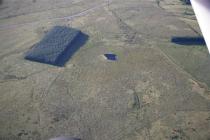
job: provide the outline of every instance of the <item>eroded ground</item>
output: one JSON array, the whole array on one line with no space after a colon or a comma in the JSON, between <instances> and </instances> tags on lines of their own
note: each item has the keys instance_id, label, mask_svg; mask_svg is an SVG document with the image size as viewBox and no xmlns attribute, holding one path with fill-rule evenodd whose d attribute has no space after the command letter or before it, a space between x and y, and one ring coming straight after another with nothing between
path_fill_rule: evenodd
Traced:
<instances>
[{"instance_id":1,"label":"eroded ground","mask_svg":"<svg viewBox=\"0 0 210 140\"><path fill-rule=\"evenodd\" d=\"M191 8L183 5L177 0L170 1L146 0L114 0L110 1L98 0L33 0L29 1L21 0L3 0L0 6L0 120L0 139L19 140L46 140L52 137L64 135L79 137L85 140L181 140L210 140L210 59L206 46L180 46L170 42L171 36L197 36L201 34ZM39 41L48 30L55 25L63 25L80 29L89 36L89 40L71 59L64 67L56 67L44 64L24 60L24 53L34 44ZM103 59L102 55L111 51L118 55L118 61L112 63Z\"/></svg>"}]
</instances>

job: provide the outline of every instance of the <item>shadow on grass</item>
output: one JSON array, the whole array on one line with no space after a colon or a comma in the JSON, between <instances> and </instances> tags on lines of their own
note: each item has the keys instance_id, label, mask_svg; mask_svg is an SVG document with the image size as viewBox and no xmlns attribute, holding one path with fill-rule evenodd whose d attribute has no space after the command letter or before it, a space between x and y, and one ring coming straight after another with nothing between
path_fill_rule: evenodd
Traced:
<instances>
[{"instance_id":1,"label":"shadow on grass","mask_svg":"<svg viewBox=\"0 0 210 140\"><path fill-rule=\"evenodd\" d=\"M192 5L191 4L190 0L181 0L184 4L188 5Z\"/></svg>"},{"instance_id":2,"label":"shadow on grass","mask_svg":"<svg viewBox=\"0 0 210 140\"><path fill-rule=\"evenodd\" d=\"M86 34L81 32L80 33L76 38L59 57L55 63L55 65L60 66L61 66L61 67L65 65L66 62L70 60L73 55L83 46L85 45L89 38L90 37Z\"/></svg>"},{"instance_id":3,"label":"shadow on grass","mask_svg":"<svg viewBox=\"0 0 210 140\"><path fill-rule=\"evenodd\" d=\"M64 66L67 61L86 43L89 37L88 35L76 29L60 26L56 26L50 30L40 42L36 44L28 51L27 51L25 55L25 59L42 63L49 64L62 67L63 66Z\"/></svg>"},{"instance_id":4,"label":"shadow on grass","mask_svg":"<svg viewBox=\"0 0 210 140\"><path fill-rule=\"evenodd\" d=\"M176 43L174 44L185 45L190 45L188 46L193 45L200 45L205 46L206 45L205 41L203 37L172 37L171 42Z\"/></svg>"}]
</instances>

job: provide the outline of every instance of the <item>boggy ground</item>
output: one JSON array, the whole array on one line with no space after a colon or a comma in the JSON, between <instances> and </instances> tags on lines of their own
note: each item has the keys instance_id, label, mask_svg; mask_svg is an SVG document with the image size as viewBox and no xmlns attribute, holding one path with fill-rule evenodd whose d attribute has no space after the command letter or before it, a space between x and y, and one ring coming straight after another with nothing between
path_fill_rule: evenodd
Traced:
<instances>
[{"instance_id":1,"label":"boggy ground","mask_svg":"<svg viewBox=\"0 0 210 140\"><path fill-rule=\"evenodd\" d=\"M188 8L192 12L190 8L183 5L177 0L170 1L142 0L114 0L110 1L96 0L38 0L34 1L16 0L4 0L0 7L0 124L0 139L19 140L46 140L52 137L64 135L78 137L84 140L188 140L210 140L210 93L209 89L210 63L209 55L205 46L180 46L170 42L171 36L197 36L200 32L194 16L189 14L182 14ZM89 35L89 40L71 59L63 68L24 60L24 53L40 40L48 30L55 25L62 25L77 28ZM102 54L112 52L118 55L118 61L110 62L104 59Z\"/></svg>"}]
</instances>

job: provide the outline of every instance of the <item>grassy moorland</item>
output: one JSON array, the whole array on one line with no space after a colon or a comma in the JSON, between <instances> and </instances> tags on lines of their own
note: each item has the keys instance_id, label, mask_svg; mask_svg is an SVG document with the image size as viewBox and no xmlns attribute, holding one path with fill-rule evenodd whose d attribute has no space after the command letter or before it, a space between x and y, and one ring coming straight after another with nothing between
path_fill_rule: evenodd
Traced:
<instances>
[{"instance_id":1,"label":"grassy moorland","mask_svg":"<svg viewBox=\"0 0 210 140\"><path fill-rule=\"evenodd\" d=\"M200 36L201 34L191 8L178 0L162 0L158 2L154 0L60 0L5 0L0 6L0 131L0 139L37 140L46 140L53 137L62 135L79 137L85 140L164 140L172 139L201 140L210 139L210 93L209 89L210 83L210 61L208 52L205 46L190 45L190 46L171 43L171 37L176 36L181 37ZM33 45L40 41L50 28L57 25L78 28L90 37L84 46L77 51L64 67L57 67L25 60L24 55ZM103 54L110 52L117 54L119 60L112 62L104 59Z\"/></svg>"}]
</instances>

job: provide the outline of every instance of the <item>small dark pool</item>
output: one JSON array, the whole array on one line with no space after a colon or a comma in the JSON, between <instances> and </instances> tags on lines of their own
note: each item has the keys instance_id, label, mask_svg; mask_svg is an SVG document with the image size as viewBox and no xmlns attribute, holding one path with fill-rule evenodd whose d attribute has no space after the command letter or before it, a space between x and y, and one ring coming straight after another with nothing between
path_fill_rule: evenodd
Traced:
<instances>
[{"instance_id":1,"label":"small dark pool","mask_svg":"<svg viewBox=\"0 0 210 140\"><path fill-rule=\"evenodd\" d=\"M112 53L108 53L103 55L108 59L106 60L117 61L117 55Z\"/></svg>"}]
</instances>

